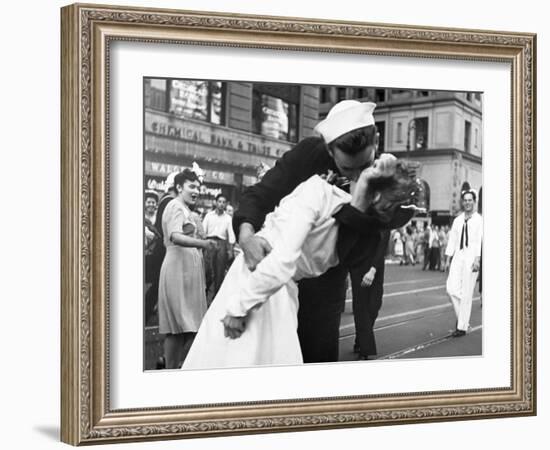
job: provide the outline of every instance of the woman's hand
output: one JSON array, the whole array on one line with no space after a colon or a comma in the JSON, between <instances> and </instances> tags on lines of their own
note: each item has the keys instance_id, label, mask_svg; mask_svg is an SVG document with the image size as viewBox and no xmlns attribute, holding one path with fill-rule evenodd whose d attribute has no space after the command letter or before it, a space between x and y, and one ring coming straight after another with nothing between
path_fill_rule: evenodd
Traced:
<instances>
[{"instance_id":1,"label":"woman's hand","mask_svg":"<svg viewBox=\"0 0 550 450\"><path fill-rule=\"evenodd\" d=\"M388 178L394 175L396 170L397 161L398 161L396 157L388 153L383 153L379 158L375 160L371 166L363 170L359 178L364 177L367 181L378 178Z\"/></svg>"},{"instance_id":2,"label":"woman's hand","mask_svg":"<svg viewBox=\"0 0 550 450\"><path fill-rule=\"evenodd\" d=\"M245 330L247 316L242 317L238 317L234 316L226 315L222 321L224 328L224 336L233 339L239 338Z\"/></svg>"},{"instance_id":3,"label":"woman's hand","mask_svg":"<svg viewBox=\"0 0 550 450\"><path fill-rule=\"evenodd\" d=\"M362 171L352 191L352 199L350 205L362 212L365 212L369 205L366 195L369 182L374 179L390 177L394 175L396 169L397 159L394 155L384 153L379 158L374 161L372 165Z\"/></svg>"}]
</instances>

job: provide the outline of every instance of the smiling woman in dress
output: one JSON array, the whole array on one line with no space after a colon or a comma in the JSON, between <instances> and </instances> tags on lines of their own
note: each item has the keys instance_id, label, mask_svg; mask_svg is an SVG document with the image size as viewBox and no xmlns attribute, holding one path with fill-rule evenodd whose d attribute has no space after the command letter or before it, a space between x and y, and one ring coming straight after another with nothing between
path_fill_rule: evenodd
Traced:
<instances>
[{"instance_id":1,"label":"smiling woman in dress","mask_svg":"<svg viewBox=\"0 0 550 450\"><path fill-rule=\"evenodd\" d=\"M212 241L201 239L198 235L197 228L191 217L191 207L195 204L198 197L200 183L196 174L188 169L175 176L174 182L176 197L168 203L162 217L162 224L166 253L161 267L159 287L159 333L165 334L164 353L167 369L179 368L183 362L207 309L202 255L199 249L205 249L214 244Z\"/></svg>"}]
</instances>

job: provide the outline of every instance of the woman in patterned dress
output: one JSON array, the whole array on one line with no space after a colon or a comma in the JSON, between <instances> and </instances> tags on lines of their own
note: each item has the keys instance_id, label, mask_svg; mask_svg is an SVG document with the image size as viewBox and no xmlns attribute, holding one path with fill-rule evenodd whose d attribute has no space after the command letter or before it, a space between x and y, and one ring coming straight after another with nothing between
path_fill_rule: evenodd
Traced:
<instances>
[{"instance_id":1,"label":"woman in patterned dress","mask_svg":"<svg viewBox=\"0 0 550 450\"><path fill-rule=\"evenodd\" d=\"M162 217L162 226L166 251L160 273L159 290L159 333L165 334L164 353L167 369L180 368L192 343L207 308L205 292L205 282L201 250L213 245L212 241L200 238L196 225L192 219L190 207L195 204L198 197L200 183L196 174L190 170L186 169L174 178L176 197L168 203Z\"/></svg>"}]
</instances>

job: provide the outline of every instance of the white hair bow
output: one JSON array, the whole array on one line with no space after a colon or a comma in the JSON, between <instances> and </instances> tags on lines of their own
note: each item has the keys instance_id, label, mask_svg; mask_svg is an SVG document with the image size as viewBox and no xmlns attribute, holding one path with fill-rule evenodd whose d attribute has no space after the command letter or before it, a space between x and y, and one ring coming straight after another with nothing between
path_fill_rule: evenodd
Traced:
<instances>
[{"instance_id":1,"label":"white hair bow","mask_svg":"<svg viewBox=\"0 0 550 450\"><path fill-rule=\"evenodd\" d=\"M203 182L205 174L204 170L202 170L198 164L194 161L192 164L192 166L191 171L195 173L197 176L201 184Z\"/></svg>"}]
</instances>

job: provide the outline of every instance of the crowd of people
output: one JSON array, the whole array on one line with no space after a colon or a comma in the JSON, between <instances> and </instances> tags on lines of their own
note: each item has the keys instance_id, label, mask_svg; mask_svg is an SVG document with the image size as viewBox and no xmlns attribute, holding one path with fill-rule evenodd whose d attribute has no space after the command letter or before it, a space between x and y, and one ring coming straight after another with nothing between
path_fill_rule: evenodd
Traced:
<instances>
[{"instance_id":1,"label":"crowd of people","mask_svg":"<svg viewBox=\"0 0 550 450\"><path fill-rule=\"evenodd\" d=\"M306 138L285 154L257 183L243 192L238 209L230 209L223 194L216 197L213 210L202 215L196 210L201 178L188 168L168 178L166 194L160 199L152 192L145 194L146 322L158 314L159 333L164 335L164 354L158 368L209 368L338 361L340 320L345 305L347 277L351 277L356 331L355 350L361 360L377 355L373 327L382 303L386 249L390 246L401 264L423 263L423 269L440 270L450 263L443 255L456 255L478 243L475 237L455 251L453 230L434 228L415 229L408 224L419 209L415 204L422 186L415 175L418 165L378 152L378 136L373 115L375 104L346 100L334 106L316 128L321 137ZM463 286L452 282L448 289L458 312L462 308ZM462 312L456 328L467 326L469 318ZM457 274L471 263L469 253ZM476 226L473 236L482 229Z\"/></svg>"},{"instance_id":2,"label":"crowd of people","mask_svg":"<svg viewBox=\"0 0 550 450\"><path fill-rule=\"evenodd\" d=\"M397 230L392 230L390 241L391 248L388 249L388 254L401 265L421 265L423 270L441 271L444 272L445 253L449 235L450 227L447 225L440 226L427 224L427 222L419 221L416 225L410 224Z\"/></svg>"}]
</instances>

